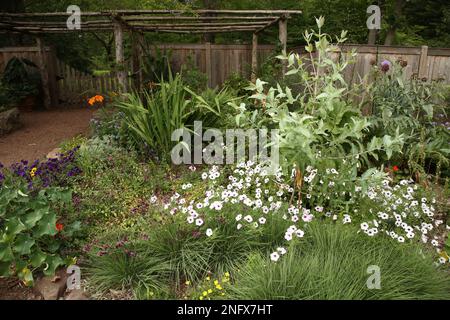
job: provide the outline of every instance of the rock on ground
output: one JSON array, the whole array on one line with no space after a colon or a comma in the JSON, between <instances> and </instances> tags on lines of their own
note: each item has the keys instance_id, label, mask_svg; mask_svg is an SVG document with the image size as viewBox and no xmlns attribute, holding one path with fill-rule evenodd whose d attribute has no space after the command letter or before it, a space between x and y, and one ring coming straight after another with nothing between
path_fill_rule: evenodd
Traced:
<instances>
[{"instance_id":1,"label":"rock on ground","mask_svg":"<svg viewBox=\"0 0 450 320\"><path fill-rule=\"evenodd\" d=\"M75 289L68 292L65 297L65 300L89 300L86 296L83 290L79 289Z\"/></svg>"},{"instance_id":2,"label":"rock on ground","mask_svg":"<svg viewBox=\"0 0 450 320\"><path fill-rule=\"evenodd\" d=\"M2 112L0 112L0 136L11 132L21 127L20 116L19 110L16 108L12 108L12 109Z\"/></svg>"},{"instance_id":3,"label":"rock on ground","mask_svg":"<svg viewBox=\"0 0 450 320\"><path fill-rule=\"evenodd\" d=\"M67 285L66 286L67 279L67 275L64 269L60 269L55 276L46 276L41 278L36 281L35 288L39 293L43 296L44 300L57 300L64 295Z\"/></svg>"}]
</instances>

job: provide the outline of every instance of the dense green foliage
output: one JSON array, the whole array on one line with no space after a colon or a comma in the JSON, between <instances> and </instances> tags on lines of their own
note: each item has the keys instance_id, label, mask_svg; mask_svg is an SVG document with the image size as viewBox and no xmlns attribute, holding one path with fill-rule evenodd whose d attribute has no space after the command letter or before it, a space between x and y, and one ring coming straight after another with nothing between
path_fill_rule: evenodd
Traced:
<instances>
[{"instance_id":1,"label":"dense green foliage","mask_svg":"<svg viewBox=\"0 0 450 320\"><path fill-rule=\"evenodd\" d=\"M385 59L384 63L393 69L385 72L375 67L373 73L375 79L370 89L372 105L372 113L371 120L374 124L371 129L373 134L388 134L393 135L398 131L403 137L404 143L401 156L397 156L395 162L413 173L422 174L433 174L439 177L442 170L448 176L450 150L447 143L450 138L450 133L445 127L442 120L446 118L448 111L448 106L444 101L445 86L438 82L426 82L419 79L405 79L403 72L404 61L390 62Z\"/></svg>"},{"instance_id":2,"label":"dense green foliage","mask_svg":"<svg viewBox=\"0 0 450 320\"><path fill-rule=\"evenodd\" d=\"M34 279L33 272L40 271L47 275L52 275L58 267L66 263L62 256L65 250L73 245L66 240L73 240L80 227L80 222L75 220L70 214L72 210L72 190L66 187L61 187L64 177L75 173L74 169L69 169L63 164L59 165L57 161L39 164L35 163L29 168L25 162L13 166L11 171L0 166L0 276L18 276L27 285L32 285ZM49 170L53 171L55 175L49 174Z\"/></svg>"}]
</instances>

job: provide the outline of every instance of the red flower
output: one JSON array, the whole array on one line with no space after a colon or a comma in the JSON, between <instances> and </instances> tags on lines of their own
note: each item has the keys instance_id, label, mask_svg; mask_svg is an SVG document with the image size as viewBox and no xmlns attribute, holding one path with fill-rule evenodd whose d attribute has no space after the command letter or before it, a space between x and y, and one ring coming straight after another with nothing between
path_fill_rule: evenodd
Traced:
<instances>
[{"instance_id":1,"label":"red flower","mask_svg":"<svg viewBox=\"0 0 450 320\"><path fill-rule=\"evenodd\" d=\"M58 232L61 232L63 230L64 226L62 223L56 223L56 228Z\"/></svg>"},{"instance_id":2,"label":"red flower","mask_svg":"<svg viewBox=\"0 0 450 320\"><path fill-rule=\"evenodd\" d=\"M394 167L392 168L394 172L397 172L399 169L399 167L395 165L396 166L392 166Z\"/></svg>"}]
</instances>

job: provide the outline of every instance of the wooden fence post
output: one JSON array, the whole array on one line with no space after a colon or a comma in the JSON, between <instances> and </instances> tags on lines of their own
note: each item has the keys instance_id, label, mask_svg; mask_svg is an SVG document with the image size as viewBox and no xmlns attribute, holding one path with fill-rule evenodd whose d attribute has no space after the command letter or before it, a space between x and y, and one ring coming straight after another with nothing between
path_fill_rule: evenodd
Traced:
<instances>
[{"instance_id":1,"label":"wooden fence post","mask_svg":"<svg viewBox=\"0 0 450 320\"><path fill-rule=\"evenodd\" d=\"M206 72L208 79L208 87L212 88L212 68L211 61L212 63L211 56L211 44L210 42L206 42L205 45L205 52L206 62L205 64L206 68Z\"/></svg>"},{"instance_id":2,"label":"wooden fence post","mask_svg":"<svg viewBox=\"0 0 450 320\"><path fill-rule=\"evenodd\" d=\"M258 52L258 37L257 33L253 33L252 48L252 65L251 80L254 84L256 81L257 76L258 60L258 56L257 58Z\"/></svg>"},{"instance_id":3,"label":"wooden fence post","mask_svg":"<svg viewBox=\"0 0 450 320\"><path fill-rule=\"evenodd\" d=\"M420 79L427 78L428 72L428 62L427 64L428 56L428 46L422 46L421 49L419 64L418 77Z\"/></svg>"},{"instance_id":4,"label":"wooden fence post","mask_svg":"<svg viewBox=\"0 0 450 320\"><path fill-rule=\"evenodd\" d=\"M279 40L281 43L283 52L286 53L287 53L287 19L283 18L279 20ZM286 71L287 73L287 61L283 61L282 64L282 73L283 79L285 76Z\"/></svg>"},{"instance_id":5,"label":"wooden fence post","mask_svg":"<svg viewBox=\"0 0 450 320\"><path fill-rule=\"evenodd\" d=\"M118 70L117 73L117 78L119 85L119 91L123 93L127 93L127 73L125 69L124 58L124 32L122 24L118 21L114 19L114 28L115 46L116 62Z\"/></svg>"},{"instance_id":6,"label":"wooden fence post","mask_svg":"<svg viewBox=\"0 0 450 320\"><path fill-rule=\"evenodd\" d=\"M58 61L56 56L55 49L52 45L50 48L49 57L49 63L51 66L52 73L48 76L52 78L48 80L51 85L50 99L51 99L52 106L59 106L60 89L59 88L59 81L57 78L59 75Z\"/></svg>"},{"instance_id":7,"label":"wooden fence post","mask_svg":"<svg viewBox=\"0 0 450 320\"><path fill-rule=\"evenodd\" d=\"M48 71L47 60L44 43L43 42L41 38L36 38L37 42L38 56L39 63L39 67L42 79L42 83L44 94L44 108L49 109L51 105L50 91L49 86L49 75Z\"/></svg>"},{"instance_id":8,"label":"wooden fence post","mask_svg":"<svg viewBox=\"0 0 450 320\"><path fill-rule=\"evenodd\" d=\"M139 32L132 32L132 59L133 89L140 92L142 90L143 82L143 70L142 72L143 64L143 50L142 48L144 40L143 34Z\"/></svg>"}]
</instances>

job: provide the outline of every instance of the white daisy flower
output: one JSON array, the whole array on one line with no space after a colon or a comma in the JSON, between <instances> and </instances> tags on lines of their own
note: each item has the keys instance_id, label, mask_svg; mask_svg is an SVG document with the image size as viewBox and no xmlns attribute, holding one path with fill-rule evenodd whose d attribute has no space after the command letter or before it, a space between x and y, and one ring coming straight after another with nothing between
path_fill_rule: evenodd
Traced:
<instances>
[{"instance_id":1,"label":"white daisy flower","mask_svg":"<svg viewBox=\"0 0 450 320\"><path fill-rule=\"evenodd\" d=\"M272 261L277 262L279 260L280 256L278 252L273 252L270 256L270 257Z\"/></svg>"}]
</instances>

